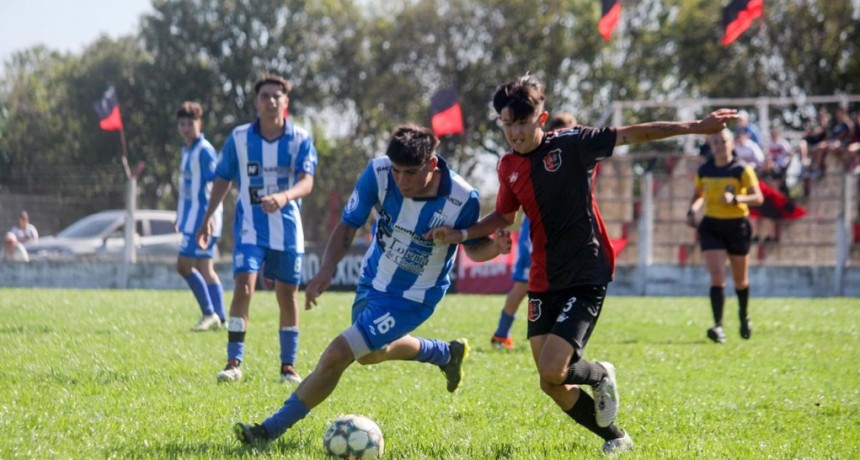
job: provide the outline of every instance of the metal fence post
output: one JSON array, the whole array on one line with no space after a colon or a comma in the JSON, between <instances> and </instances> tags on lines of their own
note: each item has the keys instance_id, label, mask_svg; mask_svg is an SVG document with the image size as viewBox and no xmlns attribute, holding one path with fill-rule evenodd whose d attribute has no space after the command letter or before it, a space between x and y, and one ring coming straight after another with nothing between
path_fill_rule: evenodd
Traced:
<instances>
[{"instance_id":1,"label":"metal fence post","mask_svg":"<svg viewBox=\"0 0 860 460\"><path fill-rule=\"evenodd\" d=\"M845 269L850 256L852 232L854 194L857 186L857 176L850 172L843 175L842 190L839 215L837 219L836 234L836 256L834 278L834 296L843 296L845 291L844 288Z\"/></svg>"},{"instance_id":2,"label":"metal fence post","mask_svg":"<svg viewBox=\"0 0 860 460\"><path fill-rule=\"evenodd\" d=\"M640 184L640 188L641 210L639 218L639 232L637 266L637 290L640 295L646 295L648 272L652 262L653 248L654 201L653 192L653 172L649 171L643 174Z\"/></svg>"}]
</instances>

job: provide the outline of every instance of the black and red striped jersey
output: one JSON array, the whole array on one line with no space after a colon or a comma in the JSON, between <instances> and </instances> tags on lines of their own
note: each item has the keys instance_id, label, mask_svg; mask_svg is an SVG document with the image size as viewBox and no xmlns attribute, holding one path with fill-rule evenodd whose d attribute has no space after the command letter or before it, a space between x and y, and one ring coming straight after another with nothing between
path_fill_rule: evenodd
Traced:
<instances>
[{"instance_id":1,"label":"black and red striped jersey","mask_svg":"<svg viewBox=\"0 0 860 460\"><path fill-rule=\"evenodd\" d=\"M612 280L615 260L611 244L598 209L593 190L594 171L598 163L612 154L616 141L616 128L577 127L547 132L538 148L527 154L511 152L502 157L498 165L499 187L495 210L502 214L512 213L522 207L531 222L532 264L529 276L529 291L536 292L554 291L585 284L606 284Z\"/></svg>"}]
</instances>

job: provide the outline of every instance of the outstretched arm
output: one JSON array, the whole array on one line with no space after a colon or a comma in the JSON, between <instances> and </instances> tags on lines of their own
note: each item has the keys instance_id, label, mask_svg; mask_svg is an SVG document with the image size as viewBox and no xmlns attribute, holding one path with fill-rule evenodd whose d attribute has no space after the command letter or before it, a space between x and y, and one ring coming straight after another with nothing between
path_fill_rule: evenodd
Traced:
<instances>
[{"instance_id":1,"label":"outstretched arm","mask_svg":"<svg viewBox=\"0 0 860 460\"><path fill-rule=\"evenodd\" d=\"M324 253L322 263L318 272L309 282L305 290L305 308L309 309L316 305L316 300L331 284L337 265L343 258L350 247L357 230L341 221L337 224L328 241Z\"/></svg>"},{"instance_id":2,"label":"outstretched arm","mask_svg":"<svg viewBox=\"0 0 860 460\"><path fill-rule=\"evenodd\" d=\"M476 244L463 246L466 255L472 260L478 262L488 261L500 254L509 254L512 244L510 232L504 229L497 229L494 233L494 239L483 238Z\"/></svg>"},{"instance_id":3,"label":"outstretched arm","mask_svg":"<svg viewBox=\"0 0 860 460\"><path fill-rule=\"evenodd\" d=\"M680 135L699 134L715 134L725 129L727 121L737 119L737 111L732 109L720 109L713 112L702 120L686 122L653 122L627 126L617 128L617 135L616 146L659 140Z\"/></svg>"},{"instance_id":4,"label":"outstretched arm","mask_svg":"<svg viewBox=\"0 0 860 460\"><path fill-rule=\"evenodd\" d=\"M487 236L499 229L505 228L514 223L516 212L505 214L501 214L496 211L493 211L468 228L463 230L454 229L450 227L438 227L431 230L424 235L425 238L432 238L440 241L446 244L456 244L471 239L475 239Z\"/></svg>"}]
</instances>

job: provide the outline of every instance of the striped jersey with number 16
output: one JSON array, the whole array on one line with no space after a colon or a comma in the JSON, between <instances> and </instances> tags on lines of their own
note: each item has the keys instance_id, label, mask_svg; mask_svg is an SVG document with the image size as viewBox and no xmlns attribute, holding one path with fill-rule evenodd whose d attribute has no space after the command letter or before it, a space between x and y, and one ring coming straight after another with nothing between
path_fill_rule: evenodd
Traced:
<instances>
[{"instance_id":1,"label":"striped jersey with number 16","mask_svg":"<svg viewBox=\"0 0 860 460\"><path fill-rule=\"evenodd\" d=\"M317 162L317 154L310 133L287 120L282 134L277 139L267 140L261 136L258 120L253 123L242 125L234 129L224 146L216 171L217 177L230 181L236 180L238 184L238 193L234 226L234 237L237 244L249 244L280 251L304 252L304 237L300 213L301 199L292 200L279 210L271 213L264 212L260 204L262 197L287 190L295 184L302 173L313 175Z\"/></svg>"},{"instance_id":2,"label":"striped jersey with number 16","mask_svg":"<svg viewBox=\"0 0 860 460\"><path fill-rule=\"evenodd\" d=\"M391 171L391 161L387 156L372 160L359 179L342 215L342 222L354 228L359 228L366 222L372 209L376 209L375 233L363 261L359 289L374 289L428 305L434 305L440 301L450 284L449 274L453 266L458 246L444 244L422 237L429 229L445 226L462 229L474 224L479 216L479 193L461 177L448 169L446 162L440 156L438 163L441 179L436 197L406 199L396 186Z\"/></svg>"},{"instance_id":3,"label":"striped jersey with number 16","mask_svg":"<svg viewBox=\"0 0 860 460\"><path fill-rule=\"evenodd\" d=\"M177 206L177 227L180 232L186 234L195 234L199 227L208 205L211 196L212 182L215 177L216 157L215 149L202 134L190 148L183 144L181 151L179 195ZM222 229L222 206L219 205L213 217L213 236L220 237Z\"/></svg>"}]
</instances>

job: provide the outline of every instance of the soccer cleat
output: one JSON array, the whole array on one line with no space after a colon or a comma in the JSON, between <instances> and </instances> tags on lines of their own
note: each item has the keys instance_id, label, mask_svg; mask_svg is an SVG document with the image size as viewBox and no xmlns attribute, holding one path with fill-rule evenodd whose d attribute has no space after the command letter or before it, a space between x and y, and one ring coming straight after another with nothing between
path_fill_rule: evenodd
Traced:
<instances>
[{"instance_id":1,"label":"soccer cleat","mask_svg":"<svg viewBox=\"0 0 860 460\"><path fill-rule=\"evenodd\" d=\"M280 375L281 381L287 383L294 383L296 384L301 383L302 379L297 372L294 367L290 364L282 364Z\"/></svg>"},{"instance_id":2,"label":"soccer cleat","mask_svg":"<svg viewBox=\"0 0 860 460\"><path fill-rule=\"evenodd\" d=\"M707 337L711 340L716 343L725 343L726 337L722 326L716 325L708 329L707 333Z\"/></svg>"},{"instance_id":3,"label":"soccer cleat","mask_svg":"<svg viewBox=\"0 0 860 460\"><path fill-rule=\"evenodd\" d=\"M264 426L257 424L249 425L239 422L234 425L233 430L236 436L237 440L244 444L250 444L269 441L269 435Z\"/></svg>"},{"instance_id":4,"label":"soccer cleat","mask_svg":"<svg viewBox=\"0 0 860 460\"><path fill-rule=\"evenodd\" d=\"M498 350L512 350L514 347L514 343L512 338L508 337L500 337L494 334L490 342L492 347Z\"/></svg>"},{"instance_id":5,"label":"soccer cleat","mask_svg":"<svg viewBox=\"0 0 860 460\"><path fill-rule=\"evenodd\" d=\"M196 325L192 329L192 331L200 332L210 330L218 330L221 326L221 319L214 313L210 315L203 315Z\"/></svg>"},{"instance_id":6,"label":"soccer cleat","mask_svg":"<svg viewBox=\"0 0 860 460\"><path fill-rule=\"evenodd\" d=\"M619 408L619 396L616 382L614 365L608 362L595 362L606 370L606 374L598 384L593 386L593 397L595 405L595 414L596 422L599 427L607 427L611 425L615 419Z\"/></svg>"},{"instance_id":7,"label":"soccer cleat","mask_svg":"<svg viewBox=\"0 0 860 460\"><path fill-rule=\"evenodd\" d=\"M632 449L634 444L632 439L627 432L624 432L624 436L620 438L613 439L605 442L602 447L604 454L609 455L613 455L630 450Z\"/></svg>"},{"instance_id":8,"label":"soccer cleat","mask_svg":"<svg viewBox=\"0 0 860 460\"><path fill-rule=\"evenodd\" d=\"M230 360L223 370L217 374L217 378L218 382L228 382L237 381L242 378L242 372L240 368L240 363L235 360Z\"/></svg>"},{"instance_id":9,"label":"soccer cleat","mask_svg":"<svg viewBox=\"0 0 860 460\"><path fill-rule=\"evenodd\" d=\"M467 339L460 338L449 342L450 352L450 359L447 364L439 367L445 375L447 382L447 390L452 393L458 388L464 375L463 368L463 364L468 355L470 350Z\"/></svg>"},{"instance_id":10,"label":"soccer cleat","mask_svg":"<svg viewBox=\"0 0 860 460\"><path fill-rule=\"evenodd\" d=\"M747 318L743 318L745 319L741 319L740 336L744 339L748 339L751 337L753 328L751 323Z\"/></svg>"}]
</instances>

